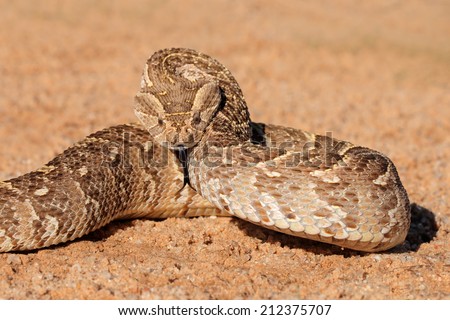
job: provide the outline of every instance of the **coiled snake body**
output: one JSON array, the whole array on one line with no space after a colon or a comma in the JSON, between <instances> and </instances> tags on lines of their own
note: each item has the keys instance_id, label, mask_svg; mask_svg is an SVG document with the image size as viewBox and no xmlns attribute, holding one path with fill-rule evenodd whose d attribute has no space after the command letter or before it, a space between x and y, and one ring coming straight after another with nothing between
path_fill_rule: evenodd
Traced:
<instances>
[{"instance_id":1,"label":"coiled snake body","mask_svg":"<svg viewBox=\"0 0 450 320\"><path fill-rule=\"evenodd\" d=\"M404 241L410 224L410 211L408 198L392 162L381 153L345 142L295 129L251 122L244 98L237 82L228 70L213 58L189 49L165 49L152 54L145 66L140 89L135 98L135 112L142 124L119 125L95 133L68 149L37 171L0 183L0 252L37 249L75 239L118 219L230 214L267 228L293 235L363 251L386 250Z\"/></svg>"}]
</instances>

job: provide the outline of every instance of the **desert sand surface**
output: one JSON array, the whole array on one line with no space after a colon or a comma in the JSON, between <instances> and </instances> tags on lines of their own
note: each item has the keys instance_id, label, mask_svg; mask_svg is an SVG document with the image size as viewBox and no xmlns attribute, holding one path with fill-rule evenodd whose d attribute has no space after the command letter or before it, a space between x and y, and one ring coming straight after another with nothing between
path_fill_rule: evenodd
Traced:
<instances>
[{"instance_id":1,"label":"desert sand surface","mask_svg":"<svg viewBox=\"0 0 450 320\"><path fill-rule=\"evenodd\" d=\"M211 55L227 66L240 83L254 121L275 123L323 134L331 132L334 137L381 151L393 160L412 203L412 226L405 243L387 252L361 253L273 232L233 218L168 219L163 221L141 220L115 222L100 230L73 242L33 252L0 254L0 298L5 299L450 299L450 205L449 200L450 178L450 1L225 1L56 1L0 1L0 180L6 180L36 169L90 133L112 125L136 121L132 108L133 97L139 87L141 71L146 60L154 51L169 47L189 47Z\"/></svg>"}]
</instances>

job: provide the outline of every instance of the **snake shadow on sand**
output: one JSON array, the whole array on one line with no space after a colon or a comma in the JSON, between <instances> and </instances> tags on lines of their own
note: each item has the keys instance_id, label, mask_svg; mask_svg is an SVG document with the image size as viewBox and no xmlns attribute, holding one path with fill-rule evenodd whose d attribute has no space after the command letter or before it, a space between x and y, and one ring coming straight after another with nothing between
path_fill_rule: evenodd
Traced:
<instances>
[{"instance_id":1,"label":"snake shadow on sand","mask_svg":"<svg viewBox=\"0 0 450 320\"><path fill-rule=\"evenodd\" d=\"M372 253L359 252L349 249L344 249L337 246L306 239L295 237L259 227L243 220L234 218L229 221L234 224L248 236L260 239L263 242L278 244L282 247L297 248L305 250L316 254L331 255L356 256L364 256ZM414 252L418 250L422 243L430 243L436 235L438 228L435 218L435 214L431 211L415 203L411 203L411 225L406 239L404 243L385 252L386 253L399 253ZM125 230L129 228L133 228L135 219L125 221L117 221L74 241L104 241L119 230ZM72 242L58 245L59 246L66 246Z\"/></svg>"}]
</instances>

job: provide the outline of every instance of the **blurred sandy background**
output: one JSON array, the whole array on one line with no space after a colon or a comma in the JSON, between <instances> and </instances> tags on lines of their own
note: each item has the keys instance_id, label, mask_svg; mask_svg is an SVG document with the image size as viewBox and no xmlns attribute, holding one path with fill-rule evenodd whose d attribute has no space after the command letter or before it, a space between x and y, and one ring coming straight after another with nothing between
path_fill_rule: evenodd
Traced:
<instances>
[{"instance_id":1,"label":"blurred sandy background","mask_svg":"<svg viewBox=\"0 0 450 320\"><path fill-rule=\"evenodd\" d=\"M230 218L171 219L164 221L136 221L115 223L89 236L68 244L25 254L0 254L0 298L68 299L157 298L228 299L232 298L339 299L450 299L449 217L450 157L450 1L219 1L110 1L0 1L0 181L37 168L87 134L111 125L133 121L132 98L138 88L141 70L147 57L156 50L167 47L190 47L211 55L226 65L240 82L254 120L296 127L322 134L332 132L333 136L382 151L394 161L414 207L412 228L407 242L387 253L361 254L264 230Z\"/></svg>"}]
</instances>

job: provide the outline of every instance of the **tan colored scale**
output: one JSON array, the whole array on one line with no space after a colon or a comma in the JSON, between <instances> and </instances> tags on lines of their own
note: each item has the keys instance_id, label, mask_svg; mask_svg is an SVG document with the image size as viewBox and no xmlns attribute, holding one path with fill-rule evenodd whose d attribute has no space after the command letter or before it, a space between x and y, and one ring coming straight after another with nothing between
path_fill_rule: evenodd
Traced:
<instances>
[{"instance_id":1,"label":"tan colored scale","mask_svg":"<svg viewBox=\"0 0 450 320\"><path fill-rule=\"evenodd\" d=\"M190 217L202 215L233 215L263 227L296 236L363 251L386 250L404 241L410 222L408 198L392 162L381 153L346 142L291 128L252 122L240 87L229 71L215 59L190 49L165 49L152 54L145 65L135 103L135 113L143 125L131 124L111 127L93 134L76 144L36 171L0 183L0 252L38 249L78 238L117 219L145 218ZM192 188L186 184L180 157L184 152L187 157L189 182Z\"/></svg>"}]
</instances>

